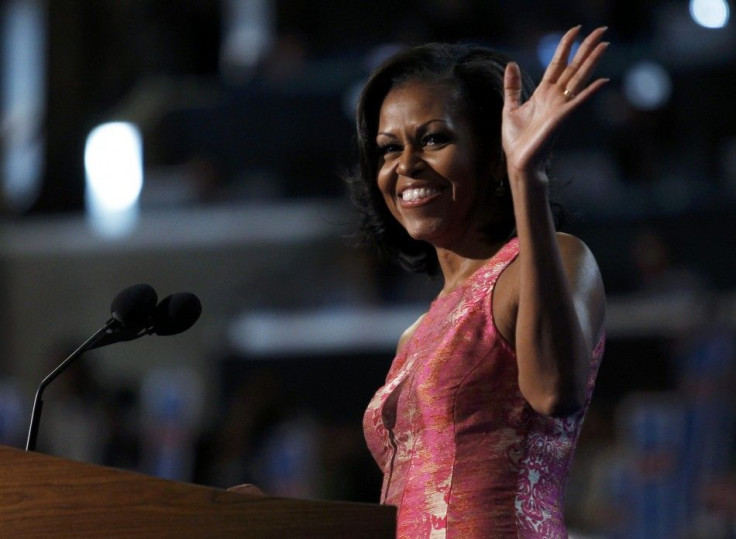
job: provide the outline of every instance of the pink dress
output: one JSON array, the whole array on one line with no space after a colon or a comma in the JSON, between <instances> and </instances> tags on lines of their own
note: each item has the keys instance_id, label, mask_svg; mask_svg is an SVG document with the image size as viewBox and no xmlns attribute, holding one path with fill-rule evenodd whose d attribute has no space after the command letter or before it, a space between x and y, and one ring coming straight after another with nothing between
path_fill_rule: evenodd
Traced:
<instances>
[{"instance_id":1,"label":"pink dress","mask_svg":"<svg viewBox=\"0 0 736 539\"><path fill-rule=\"evenodd\" d=\"M518 255L518 242L515 238L460 286L447 295L436 299L409 341L401 348L391 367L384 386L373 397L364 416L364 429L368 446L384 475L380 503L398 506L397 537L409 539L443 538L567 537L563 517L564 488L580 429L590 398L603 349L603 338L595 350L584 410L565 418L554 418L534 413L519 391L515 353L497 331L492 316L493 289L500 274Z\"/></svg>"}]
</instances>

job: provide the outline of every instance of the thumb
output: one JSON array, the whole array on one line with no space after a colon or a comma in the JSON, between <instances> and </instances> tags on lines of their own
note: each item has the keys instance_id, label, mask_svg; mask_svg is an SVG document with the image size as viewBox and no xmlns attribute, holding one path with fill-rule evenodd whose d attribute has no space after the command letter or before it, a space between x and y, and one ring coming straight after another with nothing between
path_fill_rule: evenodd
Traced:
<instances>
[{"instance_id":1,"label":"thumb","mask_svg":"<svg viewBox=\"0 0 736 539\"><path fill-rule=\"evenodd\" d=\"M517 63L512 61L507 64L504 73L504 109L514 109L520 106L522 87L521 72Z\"/></svg>"}]
</instances>

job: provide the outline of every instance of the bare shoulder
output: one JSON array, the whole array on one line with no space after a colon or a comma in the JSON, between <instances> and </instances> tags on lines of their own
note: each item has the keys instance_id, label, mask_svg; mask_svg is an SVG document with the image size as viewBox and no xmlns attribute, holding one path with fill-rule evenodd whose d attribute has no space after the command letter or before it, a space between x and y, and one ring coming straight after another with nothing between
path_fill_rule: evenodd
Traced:
<instances>
[{"instance_id":1,"label":"bare shoulder","mask_svg":"<svg viewBox=\"0 0 736 539\"><path fill-rule=\"evenodd\" d=\"M556 232L556 238L561 254L578 258L583 258L590 257L594 263L594 260L592 253L588 246L578 237L568 233L560 232Z\"/></svg>"},{"instance_id":2,"label":"bare shoulder","mask_svg":"<svg viewBox=\"0 0 736 539\"><path fill-rule=\"evenodd\" d=\"M587 245L579 238L570 234L558 232L556 237L561 258L569 279L576 281L581 278L594 279L600 279L600 271L594 255Z\"/></svg>"},{"instance_id":3,"label":"bare shoulder","mask_svg":"<svg viewBox=\"0 0 736 539\"><path fill-rule=\"evenodd\" d=\"M424 313L410 326L404 331L399 340L397 347L397 352L399 352L411 338L419 325L424 318L427 313Z\"/></svg>"}]
</instances>

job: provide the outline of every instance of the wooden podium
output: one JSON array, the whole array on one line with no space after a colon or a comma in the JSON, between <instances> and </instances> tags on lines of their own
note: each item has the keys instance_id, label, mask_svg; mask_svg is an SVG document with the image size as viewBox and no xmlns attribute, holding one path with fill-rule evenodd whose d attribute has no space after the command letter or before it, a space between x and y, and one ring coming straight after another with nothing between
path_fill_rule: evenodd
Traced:
<instances>
[{"instance_id":1,"label":"wooden podium","mask_svg":"<svg viewBox=\"0 0 736 539\"><path fill-rule=\"evenodd\" d=\"M246 495L207 487L160 479L141 474L76 462L56 457L0 446L0 534L5 537L135 537L260 538L393 538L395 534L395 508L370 504L289 499Z\"/></svg>"}]
</instances>

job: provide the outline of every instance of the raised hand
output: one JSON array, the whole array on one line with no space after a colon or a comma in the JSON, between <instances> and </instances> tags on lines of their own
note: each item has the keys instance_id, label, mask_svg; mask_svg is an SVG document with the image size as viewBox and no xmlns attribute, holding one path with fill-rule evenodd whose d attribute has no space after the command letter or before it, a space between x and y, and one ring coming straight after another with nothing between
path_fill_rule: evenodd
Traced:
<instances>
[{"instance_id":1,"label":"raised hand","mask_svg":"<svg viewBox=\"0 0 736 539\"><path fill-rule=\"evenodd\" d=\"M609 80L601 77L588 84L593 71L606 50L609 43L600 41L607 28L602 27L591 32L579 47L572 60L568 63L570 52L580 31L579 26L569 30L562 38L538 86L529 100L522 104L520 100L522 86L520 69L514 61L507 65L504 80L505 96L502 119L502 140L509 176L512 182L519 177L541 171L557 134L566 118Z\"/></svg>"}]
</instances>

